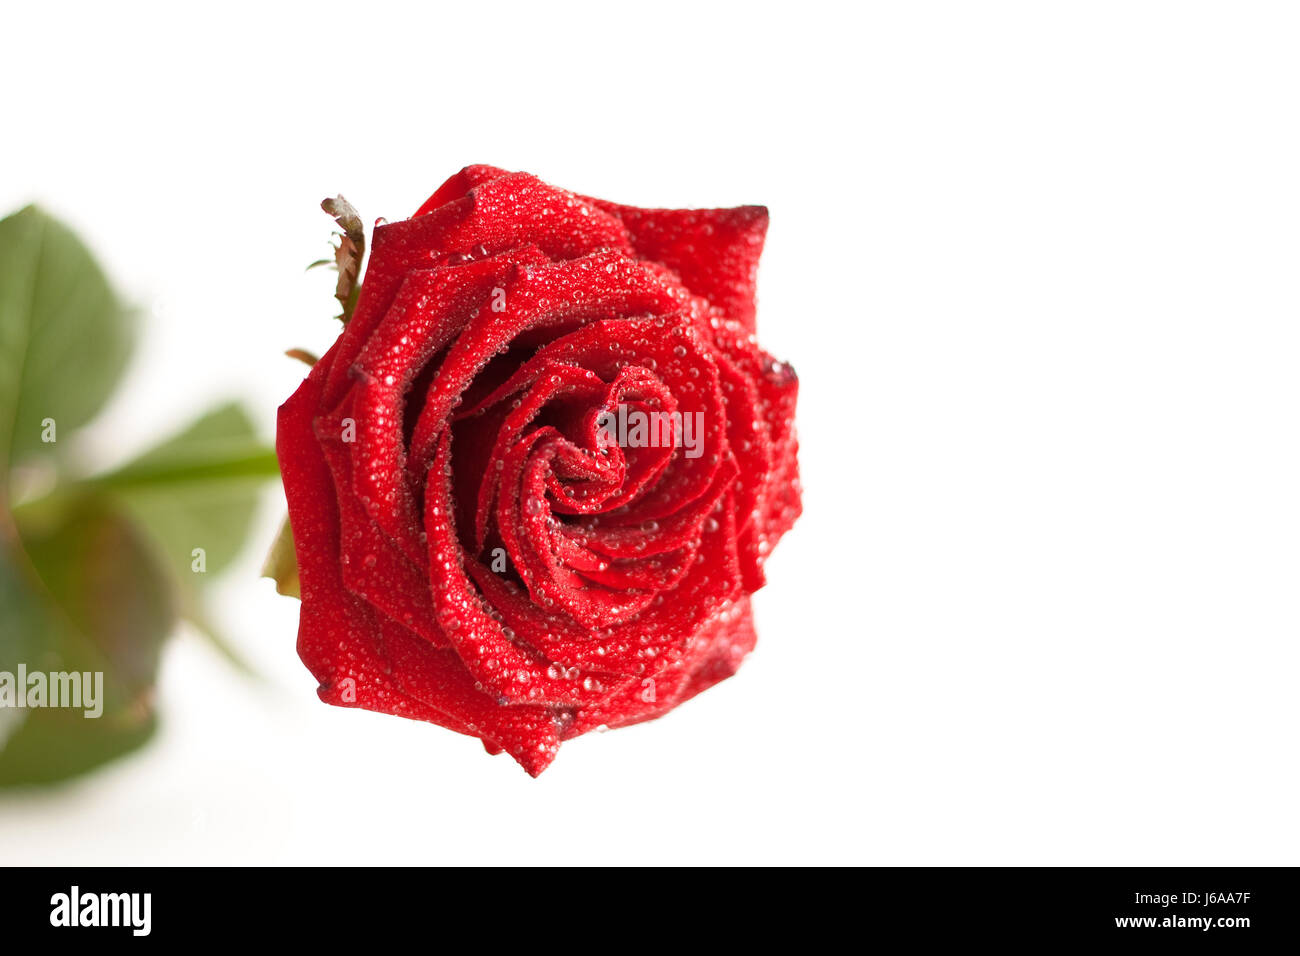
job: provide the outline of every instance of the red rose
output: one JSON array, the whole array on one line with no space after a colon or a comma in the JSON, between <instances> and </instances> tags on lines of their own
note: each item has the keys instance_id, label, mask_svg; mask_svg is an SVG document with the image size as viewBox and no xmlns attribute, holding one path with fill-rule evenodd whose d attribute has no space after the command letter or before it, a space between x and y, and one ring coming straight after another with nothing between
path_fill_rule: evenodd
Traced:
<instances>
[{"instance_id":1,"label":"red rose","mask_svg":"<svg viewBox=\"0 0 1300 956\"><path fill-rule=\"evenodd\" d=\"M302 603L298 647L326 702L421 719L480 738L491 752L507 751L533 776L552 762L560 742L592 730L653 719L734 672L755 641L749 596L763 584L763 559L800 512L793 417L798 380L754 344L754 284L768 218L763 206L713 210L645 210L583 197L544 184L532 175L473 165L452 177L408 220L378 226L357 307L346 329L279 413L277 442L299 567Z\"/></svg>"}]
</instances>

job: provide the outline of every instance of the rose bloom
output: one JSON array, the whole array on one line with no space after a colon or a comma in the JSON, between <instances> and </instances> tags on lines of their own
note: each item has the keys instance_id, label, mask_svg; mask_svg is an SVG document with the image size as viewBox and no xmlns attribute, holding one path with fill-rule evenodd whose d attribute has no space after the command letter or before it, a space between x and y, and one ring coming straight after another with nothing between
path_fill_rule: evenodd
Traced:
<instances>
[{"instance_id":1,"label":"rose bloom","mask_svg":"<svg viewBox=\"0 0 1300 956\"><path fill-rule=\"evenodd\" d=\"M479 738L491 753L505 751L535 776L553 760L563 739L656 718L733 673L756 642L749 596L764 584L763 561L800 512L794 424L797 378L755 345L755 277L769 216L762 206L704 210L639 209L584 197L545 184L532 175L473 165L450 178L409 220L377 225L359 300L341 335L279 412L278 444L303 598L297 647L325 702L424 720Z\"/></svg>"}]
</instances>

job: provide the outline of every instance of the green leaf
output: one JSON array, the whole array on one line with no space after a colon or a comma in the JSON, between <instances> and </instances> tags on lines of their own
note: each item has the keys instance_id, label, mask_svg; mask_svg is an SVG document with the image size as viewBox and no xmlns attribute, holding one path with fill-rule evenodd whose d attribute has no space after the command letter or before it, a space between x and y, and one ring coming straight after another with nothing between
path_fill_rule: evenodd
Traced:
<instances>
[{"instance_id":1,"label":"green leaf","mask_svg":"<svg viewBox=\"0 0 1300 956\"><path fill-rule=\"evenodd\" d=\"M151 738L157 727L157 716L150 708L134 713L105 714L95 719L86 718L81 711L60 709L14 711L18 726L4 741L0 754L0 787L52 784L81 775L136 750Z\"/></svg>"},{"instance_id":2,"label":"green leaf","mask_svg":"<svg viewBox=\"0 0 1300 956\"><path fill-rule=\"evenodd\" d=\"M179 433L118 470L90 482L115 501L144 528L155 543L178 596L181 616L192 623L238 669L252 675L252 669L213 625L203 606L201 587L228 566L243 549L254 521L263 482L279 474L275 452L257 440L251 419L238 403L227 403L207 413Z\"/></svg>"},{"instance_id":3,"label":"green leaf","mask_svg":"<svg viewBox=\"0 0 1300 956\"><path fill-rule=\"evenodd\" d=\"M9 465L34 452L52 453L58 445L41 441L47 419L54 422L56 439L61 439L94 416L112 392L123 371L132 346L132 321L89 252L69 229L36 207L30 206L0 221L0 482L7 482Z\"/></svg>"},{"instance_id":4,"label":"green leaf","mask_svg":"<svg viewBox=\"0 0 1300 956\"><path fill-rule=\"evenodd\" d=\"M47 632L61 623L56 619L43 592L43 585L22 548L18 533L6 508L0 501L0 605L4 610L4 627L0 634L0 670L13 672L19 662L33 662L42 652ZM0 710L0 722L5 718L4 712ZM0 723L0 738L5 731Z\"/></svg>"},{"instance_id":5,"label":"green leaf","mask_svg":"<svg viewBox=\"0 0 1300 956\"><path fill-rule=\"evenodd\" d=\"M10 725L0 748L0 786L49 783L86 772L141 745L152 735L156 722L152 701L162 644L174 626L177 611L169 585L150 548L127 521L108 510L101 501L88 497L56 529L34 533L24 530L21 550L6 544L1 575L7 599L15 598L20 608L22 641L6 641L0 651L0 668L14 674L21 663L30 671L102 674L102 715L87 717L83 708L29 708L5 713Z\"/></svg>"},{"instance_id":6,"label":"green leaf","mask_svg":"<svg viewBox=\"0 0 1300 956\"><path fill-rule=\"evenodd\" d=\"M198 584L225 568L241 552L253 522L263 481L279 474L274 452L257 440L251 419L239 405L230 402L206 414L184 430L115 472L91 481L124 506L158 541L168 565L182 584Z\"/></svg>"}]
</instances>

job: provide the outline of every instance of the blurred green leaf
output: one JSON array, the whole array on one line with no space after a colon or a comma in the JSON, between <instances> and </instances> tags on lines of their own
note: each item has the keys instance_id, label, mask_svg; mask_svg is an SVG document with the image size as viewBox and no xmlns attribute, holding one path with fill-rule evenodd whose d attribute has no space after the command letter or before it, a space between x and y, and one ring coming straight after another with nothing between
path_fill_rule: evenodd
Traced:
<instances>
[{"instance_id":1,"label":"blurred green leaf","mask_svg":"<svg viewBox=\"0 0 1300 956\"><path fill-rule=\"evenodd\" d=\"M99 718L87 717L82 709L32 708L9 713L6 719L22 721L7 736L0 751L0 786L52 782L80 774L138 747L151 736L156 723L152 700L162 645L176 622L176 605L168 582L151 549L126 520L106 509L100 500L86 497L56 530L33 533L22 529L23 550L5 547L5 588L19 601L27 647L6 642L1 669L14 673L22 662L29 671L103 673L103 712Z\"/></svg>"},{"instance_id":2,"label":"blurred green leaf","mask_svg":"<svg viewBox=\"0 0 1300 956\"><path fill-rule=\"evenodd\" d=\"M149 700L157 667L158 647L173 623L167 593L155 566L125 522L96 509L81 495L54 494L56 520L41 522L39 530L21 528L10 509L10 473L13 466L36 451L53 453L60 441L95 415L120 379L132 345L131 322L94 259L70 230L33 206L0 220L0 604L4 609L4 628L0 635L0 669L15 675L23 664L32 672L83 671L103 672L104 715L88 719L82 710L7 708L0 712L0 785L47 782L77 774L138 746L154 729Z\"/></svg>"},{"instance_id":3,"label":"blurred green leaf","mask_svg":"<svg viewBox=\"0 0 1300 956\"><path fill-rule=\"evenodd\" d=\"M93 486L104 491L145 529L158 547L179 599L181 616L195 625L232 664L249 675L253 672L203 610L201 587L228 566L241 552L253 525L263 482L280 474L274 451L259 442L249 415L236 403L227 403L209 412L172 437L116 471L92 480Z\"/></svg>"},{"instance_id":4,"label":"blurred green leaf","mask_svg":"<svg viewBox=\"0 0 1300 956\"><path fill-rule=\"evenodd\" d=\"M131 752L148 741L157 728L157 715L151 710L136 714L106 714L96 719L85 718L81 711L62 709L14 711L24 716L12 718L22 721L0 748L0 787L56 783L85 773Z\"/></svg>"},{"instance_id":5,"label":"blurred green leaf","mask_svg":"<svg viewBox=\"0 0 1300 956\"><path fill-rule=\"evenodd\" d=\"M250 418L238 404L228 403L208 413L176 435L115 472L93 480L95 485L120 502L160 543L167 563L181 582L197 583L225 568L241 550L253 523L263 481L279 474L274 452L258 441Z\"/></svg>"},{"instance_id":6,"label":"blurred green leaf","mask_svg":"<svg viewBox=\"0 0 1300 956\"><path fill-rule=\"evenodd\" d=\"M162 645L180 616L192 621L236 664L247 669L206 619L199 595L200 585L235 559L252 525L261 482L279 474L274 452L257 440L248 415L234 403L215 409L172 438L114 472L81 481L62 474L48 494L12 509L10 478L15 466L37 451L50 452L97 413L119 379L132 345L131 322L89 253L67 228L31 206L0 222L0 603L5 619L0 634L0 671L103 673L103 715L89 719L80 708L0 708L0 786L54 782L80 774L142 745L157 726L152 701ZM47 444L47 419L54 419L57 441Z\"/></svg>"},{"instance_id":7,"label":"blurred green leaf","mask_svg":"<svg viewBox=\"0 0 1300 956\"><path fill-rule=\"evenodd\" d=\"M175 620L175 605L163 570L159 567L154 553L129 522L109 509L104 501L89 497L55 531L37 536L22 529L25 548L35 570L67 621L89 641L82 647L64 647L64 659L87 668L91 663L112 671L115 681L107 691L124 695L117 705L127 705L152 687L163 639Z\"/></svg>"},{"instance_id":8,"label":"blurred green leaf","mask_svg":"<svg viewBox=\"0 0 1300 956\"><path fill-rule=\"evenodd\" d=\"M57 446L42 442L43 421L53 418L59 439L87 421L100 409L120 378L132 348L132 322L87 249L69 229L36 207L30 206L0 221L0 481L6 481L9 466L28 454Z\"/></svg>"},{"instance_id":9,"label":"blurred green leaf","mask_svg":"<svg viewBox=\"0 0 1300 956\"><path fill-rule=\"evenodd\" d=\"M0 634L0 670L14 672L18 662L34 662L44 647L46 633L57 623L47 600L42 592L43 587L21 547L17 530L4 504L0 501L0 605L4 610L4 630ZM0 720L5 718L0 710Z\"/></svg>"}]
</instances>

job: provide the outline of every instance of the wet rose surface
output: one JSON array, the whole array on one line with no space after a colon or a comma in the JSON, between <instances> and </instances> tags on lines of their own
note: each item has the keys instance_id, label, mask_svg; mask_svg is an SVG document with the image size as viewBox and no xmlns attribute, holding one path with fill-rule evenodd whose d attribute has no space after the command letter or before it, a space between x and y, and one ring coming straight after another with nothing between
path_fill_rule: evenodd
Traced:
<instances>
[{"instance_id":1,"label":"wet rose surface","mask_svg":"<svg viewBox=\"0 0 1300 956\"><path fill-rule=\"evenodd\" d=\"M506 751L535 776L553 760L563 739L655 718L731 674L756 643L749 596L764 584L763 561L800 512L794 421L797 378L755 344L754 283L767 223L766 209L654 210L626 207L569 193L526 174L473 165L452 177L409 220L377 226L357 308L341 336L280 411L277 441L301 581L300 656L319 682L322 701L429 721L479 738L492 753Z\"/></svg>"}]
</instances>

